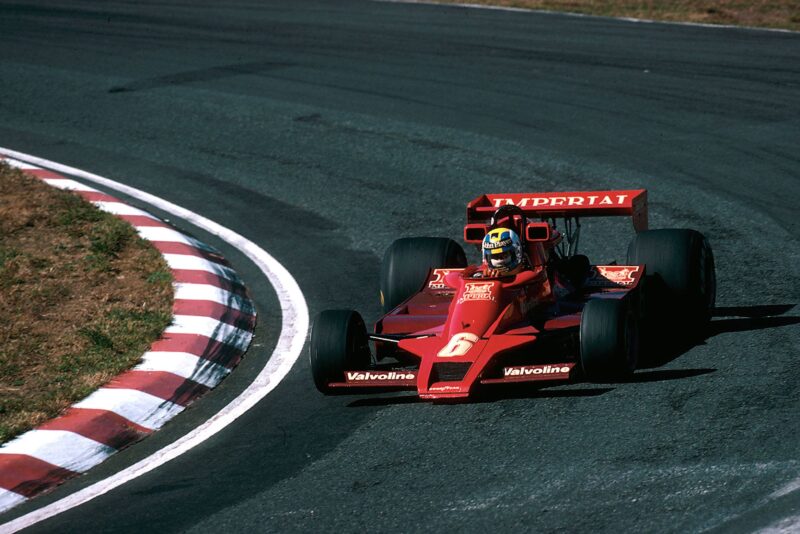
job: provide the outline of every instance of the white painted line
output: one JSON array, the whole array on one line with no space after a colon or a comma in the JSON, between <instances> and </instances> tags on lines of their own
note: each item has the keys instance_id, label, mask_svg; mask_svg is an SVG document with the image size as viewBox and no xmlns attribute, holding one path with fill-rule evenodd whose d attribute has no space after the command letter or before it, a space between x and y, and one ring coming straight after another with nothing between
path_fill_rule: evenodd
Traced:
<instances>
[{"instance_id":1,"label":"white painted line","mask_svg":"<svg viewBox=\"0 0 800 534\"><path fill-rule=\"evenodd\" d=\"M800 532L800 516L794 516L780 520L761 530L757 531L758 534L795 534Z\"/></svg>"},{"instance_id":2,"label":"white painted line","mask_svg":"<svg viewBox=\"0 0 800 534\"><path fill-rule=\"evenodd\" d=\"M8 443L0 449L0 454L24 454L63 468L76 472L83 472L95 466L117 451L113 448L70 431L60 430L45 430L35 429L27 432L18 438Z\"/></svg>"},{"instance_id":3,"label":"white painted line","mask_svg":"<svg viewBox=\"0 0 800 534\"><path fill-rule=\"evenodd\" d=\"M197 270L209 272L237 283L240 283L240 279L237 273L231 269L218 263L212 262L201 257L182 254L162 254L165 260L171 269L184 270Z\"/></svg>"},{"instance_id":4,"label":"white painted line","mask_svg":"<svg viewBox=\"0 0 800 534\"><path fill-rule=\"evenodd\" d=\"M248 239L202 216L155 196L126 185L74 168L18 152L0 148L0 153L15 158L47 166L55 171L69 174L104 186L142 201L189 222L220 238L241 251L254 262L269 280L277 295L282 314L280 334L275 348L266 365L246 389L212 418L166 447L112 476L0 526L0 530L10 534L71 509L108 492L125 483L149 472L192 449L225 428L255 405L275 388L288 373L300 355L304 345L309 325L308 309L300 287L285 267L265 251Z\"/></svg>"},{"instance_id":5,"label":"white painted line","mask_svg":"<svg viewBox=\"0 0 800 534\"><path fill-rule=\"evenodd\" d=\"M13 507L27 500L27 498L23 496L12 491L0 488L0 511L4 511Z\"/></svg>"},{"instance_id":6,"label":"white painted line","mask_svg":"<svg viewBox=\"0 0 800 534\"><path fill-rule=\"evenodd\" d=\"M500 11L522 13L539 13L548 14L557 12L527 8L481 4L467 3L439 2L432 0L372 0L381 3L410 4L415 4L431 6L470 8L496 11ZM576 15L582 16L581 14L567 13L561 13L559 14Z\"/></svg>"},{"instance_id":7,"label":"white painted line","mask_svg":"<svg viewBox=\"0 0 800 534\"><path fill-rule=\"evenodd\" d=\"M615 17L572 12L503 6L468 3L437 2L432 0L371 0L380 3L413 4L444 7L450 6L463 8L520 13L533 13L547 15L558 15L579 18L587 18L603 20L618 20L635 23L650 24L658 24L693 27L730 29L754 31L762 31L784 33L800 33L794 30L721 24L687 22L667 21L626 17Z\"/></svg>"},{"instance_id":8,"label":"white painted line","mask_svg":"<svg viewBox=\"0 0 800 534\"><path fill-rule=\"evenodd\" d=\"M174 315L172 322L165 330L164 333L201 335L237 348L241 350L245 350L249 344L253 336L251 332L243 330L231 325L209 317L186 315Z\"/></svg>"},{"instance_id":9,"label":"white painted line","mask_svg":"<svg viewBox=\"0 0 800 534\"><path fill-rule=\"evenodd\" d=\"M53 178L44 178L43 181L50 185L59 189L72 191L95 192L100 192L96 189L71 179Z\"/></svg>"},{"instance_id":10,"label":"white painted line","mask_svg":"<svg viewBox=\"0 0 800 534\"><path fill-rule=\"evenodd\" d=\"M93 204L101 210L116 215L143 216L153 219L158 219L151 214L143 210L134 207L128 204L121 202L99 201L94 201Z\"/></svg>"},{"instance_id":11,"label":"white painted line","mask_svg":"<svg viewBox=\"0 0 800 534\"><path fill-rule=\"evenodd\" d=\"M143 371L153 371L168 372L209 387L214 387L230 372L228 368L188 353L163 351L164 352L151 351L144 353L142 362L133 369Z\"/></svg>"},{"instance_id":12,"label":"white painted line","mask_svg":"<svg viewBox=\"0 0 800 534\"><path fill-rule=\"evenodd\" d=\"M770 525L758 531L758 534L787 534L800 532L800 515L795 514L776 521ZM778 499L800 490L800 477L786 484L768 496L767 501Z\"/></svg>"},{"instance_id":13,"label":"white painted line","mask_svg":"<svg viewBox=\"0 0 800 534\"><path fill-rule=\"evenodd\" d=\"M168 420L184 409L185 407L138 390L119 388L101 388L73 406L79 408L105 410L113 412L139 425L149 429L158 429Z\"/></svg>"},{"instance_id":14,"label":"white painted line","mask_svg":"<svg viewBox=\"0 0 800 534\"><path fill-rule=\"evenodd\" d=\"M230 292L224 289L208 284L180 283L174 283L174 300L188 300L209 301L217 303L250 315L255 315L255 310L251 301L245 297Z\"/></svg>"},{"instance_id":15,"label":"white painted line","mask_svg":"<svg viewBox=\"0 0 800 534\"><path fill-rule=\"evenodd\" d=\"M23 161L11 159L12 160L5 160L6 163L13 167L24 170L37 170L41 168L29 163Z\"/></svg>"},{"instance_id":16,"label":"white painted line","mask_svg":"<svg viewBox=\"0 0 800 534\"><path fill-rule=\"evenodd\" d=\"M794 492L800 489L800 477L786 484L774 492L768 497L771 499L777 499Z\"/></svg>"},{"instance_id":17,"label":"white painted line","mask_svg":"<svg viewBox=\"0 0 800 534\"><path fill-rule=\"evenodd\" d=\"M182 243L208 252L219 253L216 249L200 241L180 232L170 228L160 227L136 226L136 230L142 238L152 241L161 242L169 242Z\"/></svg>"}]
</instances>

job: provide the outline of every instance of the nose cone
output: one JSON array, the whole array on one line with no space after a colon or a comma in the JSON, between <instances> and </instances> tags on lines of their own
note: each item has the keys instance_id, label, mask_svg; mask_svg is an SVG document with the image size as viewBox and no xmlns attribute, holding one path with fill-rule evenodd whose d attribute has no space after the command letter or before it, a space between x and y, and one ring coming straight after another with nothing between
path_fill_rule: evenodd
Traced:
<instances>
[{"instance_id":1,"label":"nose cone","mask_svg":"<svg viewBox=\"0 0 800 534\"><path fill-rule=\"evenodd\" d=\"M469 372L474 362L469 361L461 362L450 362L439 359L432 363L429 375L428 383L428 387L424 389L419 387L420 396L424 398L463 398L469 396L474 380L468 378ZM422 382L417 384L422 387Z\"/></svg>"}]
</instances>

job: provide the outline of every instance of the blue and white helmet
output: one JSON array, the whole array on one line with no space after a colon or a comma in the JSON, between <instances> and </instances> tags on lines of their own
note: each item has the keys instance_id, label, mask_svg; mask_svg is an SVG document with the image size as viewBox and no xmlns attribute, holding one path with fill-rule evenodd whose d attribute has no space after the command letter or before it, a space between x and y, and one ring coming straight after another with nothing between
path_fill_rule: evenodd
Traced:
<instances>
[{"instance_id":1,"label":"blue and white helmet","mask_svg":"<svg viewBox=\"0 0 800 534\"><path fill-rule=\"evenodd\" d=\"M514 269L522 263L523 259L523 254L521 241L517 233L510 229L502 228L496 228L487 233L482 244L484 262L487 266L500 272L508 272Z\"/></svg>"}]
</instances>

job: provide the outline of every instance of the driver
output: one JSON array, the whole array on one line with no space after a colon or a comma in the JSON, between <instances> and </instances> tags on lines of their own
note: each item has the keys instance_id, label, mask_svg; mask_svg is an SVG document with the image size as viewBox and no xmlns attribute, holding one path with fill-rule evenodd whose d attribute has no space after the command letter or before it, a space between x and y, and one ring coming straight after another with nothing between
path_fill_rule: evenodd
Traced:
<instances>
[{"instance_id":1,"label":"driver","mask_svg":"<svg viewBox=\"0 0 800 534\"><path fill-rule=\"evenodd\" d=\"M482 243L483 263L481 270L481 277L494 277L515 275L524 270L526 264L521 242L516 232L508 228L500 227L492 230L487 233Z\"/></svg>"}]
</instances>

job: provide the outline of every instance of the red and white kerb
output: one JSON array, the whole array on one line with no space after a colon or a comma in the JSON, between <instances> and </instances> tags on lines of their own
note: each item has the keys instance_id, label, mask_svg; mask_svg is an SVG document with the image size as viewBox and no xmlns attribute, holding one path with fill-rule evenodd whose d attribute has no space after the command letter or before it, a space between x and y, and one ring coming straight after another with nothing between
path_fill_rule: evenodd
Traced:
<instances>
[{"instance_id":1,"label":"red and white kerb","mask_svg":"<svg viewBox=\"0 0 800 534\"><path fill-rule=\"evenodd\" d=\"M119 450L152 433L223 379L240 360L252 340L257 313L241 280L217 250L175 229L149 213L126 204L114 197L48 170L13 159L0 158L9 164L58 188L72 191L104 210L130 223L144 239L149 240L161 252L170 268L174 279L174 301L172 322L144 355L140 364L119 376L70 408L61 416L24 434L0 447L0 513L91 468Z\"/></svg>"}]
</instances>

